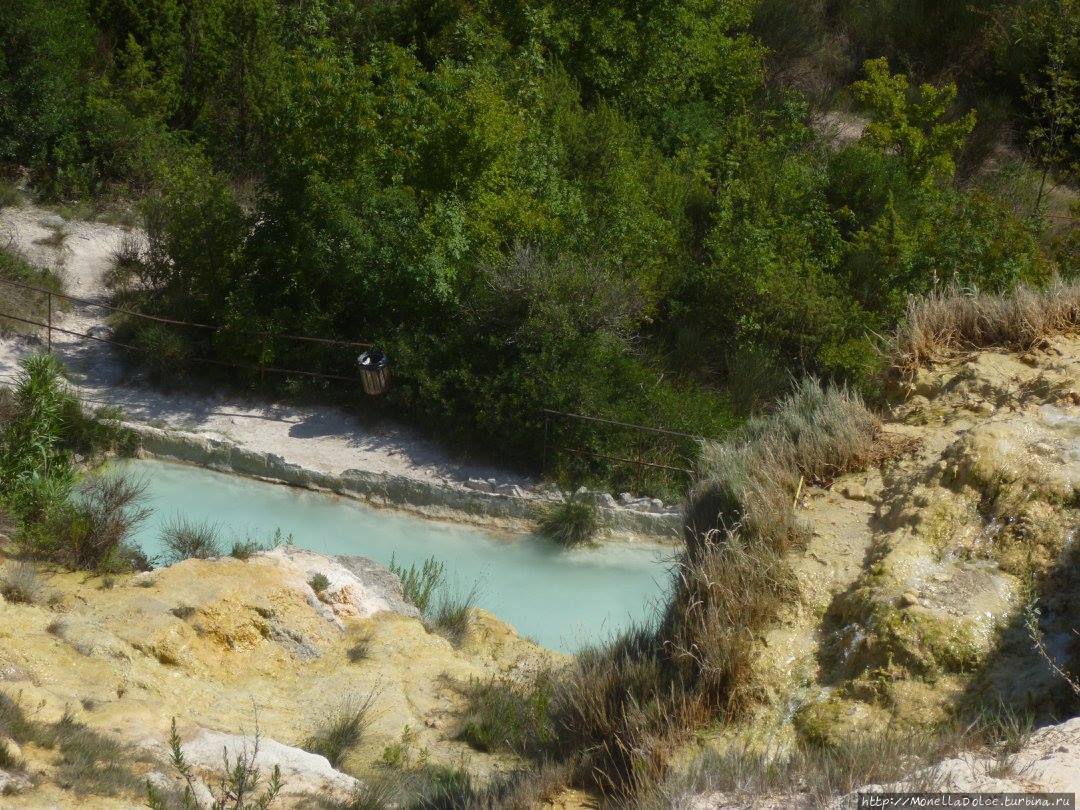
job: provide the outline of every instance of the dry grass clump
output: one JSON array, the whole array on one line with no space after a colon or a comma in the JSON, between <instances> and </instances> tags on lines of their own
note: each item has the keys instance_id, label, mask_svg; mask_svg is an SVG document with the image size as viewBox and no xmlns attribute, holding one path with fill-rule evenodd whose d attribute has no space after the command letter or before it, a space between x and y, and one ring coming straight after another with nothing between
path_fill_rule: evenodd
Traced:
<instances>
[{"instance_id":1,"label":"dry grass clump","mask_svg":"<svg viewBox=\"0 0 1080 810\"><path fill-rule=\"evenodd\" d=\"M628 631L606 645L580 653L565 670L552 676L551 696L542 715L530 720L537 732L531 744L533 758L566 764L574 782L620 802L642 796L665 776L672 751L701 725L739 711L753 701L755 686L750 676L754 639L770 626L794 594L794 579L782 557L807 538L794 513L793 500L801 478L821 482L879 459L879 425L857 396L843 388L827 388L811 378L797 387L770 416L755 419L728 442L704 445L696 484L687 510L686 547L674 570L671 600L654 623ZM508 736L500 729L484 729L482 743L492 746ZM531 748L519 740L518 749Z\"/></svg>"},{"instance_id":2,"label":"dry grass clump","mask_svg":"<svg viewBox=\"0 0 1080 810\"><path fill-rule=\"evenodd\" d=\"M708 712L730 714L746 706L754 700L760 687L751 676L752 650L747 638L773 623L785 604L790 604L796 597L794 578L782 557L782 550L749 533L725 531L710 534L700 540L695 555L686 555L677 565L675 593L667 608L661 631L666 653L684 681L693 685Z\"/></svg>"},{"instance_id":3,"label":"dry grass clump","mask_svg":"<svg viewBox=\"0 0 1080 810\"><path fill-rule=\"evenodd\" d=\"M937 766L941 761L968 751L992 759L996 776L1016 776L1016 753L1023 748L1033 729L1031 717L1015 713L1001 704L986 706L976 717L952 720L934 728L886 727L873 732L844 739L826 747L801 739L790 746L765 745L752 739L731 742L724 751L708 750L685 770L652 791L641 807L648 808L685 807L693 797L718 791L734 798L784 797L795 807L832 807L836 800L870 784L888 784L903 780L905 790L920 792L940 791L948 787L946 778Z\"/></svg>"},{"instance_id":4,"label":"dry grass clump","mask_svg":"<svg viewBox=\"0 0 1080 810\"><path fill-rule=\"evenodd\" d=\"M303 745L305 750L324 756L334 768L338 768L347 753L361 743L374 716L377 691L373 690L364 697L349 700L335 711L322 720L319 726Z\"/></svg>"},{"instance_id":5,"label":"dry grass clump","mask_svg":"<svg viewBox=\"0 0 1080 810\"><path fill-rule=\"evenodd\" d=\"M131 768L131 763L138 756L131 748L112 738L96 732L77 720L67 710L56 723L42 723L28 717L17 700L0 693L0 738L8 737L21 745L31 743L56 751L56 781L78 794L113 795L136 792L140 786Z\"/></svg>"},{"instance_id":6,"label":"dry grass clump","mask_svg":"<svg viewBox=\"0 0 1080 810\"><path fill-rule=\"evenodd\" d=\"M909 302L907 314L895 334L891 348L891 365L894 373L909 378L920 368L949 357L959 352L994 346L1024 351L1037 346L1052 336L1074 332L1080 329L1080 284L1073 282L1057 282L1040 289L1020 286L1009 292L998 294L969 292L955 286Z\"/></svg>"},{"instance_id":7,"label":"dry grass clump","mask_svg":"<svg viewBox=\"0 0 1080 810\"><path fill-rule=\"evenodd\" d=\"M37 567L30 563L22 562L6 570L0 580L0 594L9 602L17 604L36 604L46 601L47 589L39 576Z\"/></svg>"},{"instance_id":8,"label":"dry grass clump","mask_svg":"<svg viewBox=\"0 0 1080 810\"><path fill-rule=\"evenodd\" d=\"M794 518L793 500L801 478L816 483L825 483L847 471L864 468L881 457L880 424L855 392L843 387L825 387L815 378L806 378L781 402L772 414L752 419L727 442L703 442L698 467L698 482L692 491L687 516L688 539L692 542L718 529L740 526L741 531L766 540L772 549L781 554L803 538Z\"/></svg>"}]
</instances>

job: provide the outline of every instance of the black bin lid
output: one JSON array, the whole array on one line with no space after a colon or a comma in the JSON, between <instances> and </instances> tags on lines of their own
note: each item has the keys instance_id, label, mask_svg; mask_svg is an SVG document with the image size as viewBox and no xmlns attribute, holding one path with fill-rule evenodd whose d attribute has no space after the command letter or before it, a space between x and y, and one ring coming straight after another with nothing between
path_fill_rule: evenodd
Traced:
<instances>
[{"instance_id":1,"label":"black bin lid","mask_svg":"<svg viewBox=\"0 0 1080 810\"><path fill-rule=\"evenodd\" d=\"M375 371L385 369L388 365L388 356L380 349L374 348L359 355L357 362L361 370L366 371Z\"/></svg>"}]
</instances>

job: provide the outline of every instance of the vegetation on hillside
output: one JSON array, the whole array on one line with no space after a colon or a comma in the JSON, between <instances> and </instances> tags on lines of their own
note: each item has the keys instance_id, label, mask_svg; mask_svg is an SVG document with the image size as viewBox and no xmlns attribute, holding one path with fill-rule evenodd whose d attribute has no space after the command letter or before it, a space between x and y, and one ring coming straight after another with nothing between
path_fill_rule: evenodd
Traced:
<instances>
[{"instance_id":1,"label":"vegetation on hillside","mask_svg":"<svg viewBox=\"0 0 1080 810\"><path fill-rule=\"evenodd\" d=\"M134 268L141 283L131 305L227 326L222 332L153 329L130 339L167 356L164 369L196 356L353 375L353 358L339 349L287 342L277 335L302 333L378 341L393 358L395 381L387 406L464 445L499 448L509 462L540 466L544 406L719 436L787 388L790 371L809 371L872 391L880 359L873 346L904 312L907 296L954 283L993 292L1075 271L1075 243L1054 240L1040 215L1054 181L1075 171L1078 8L1074 0L990 0L949 6L912 2L802 4L795 14L774 0L678 0L575 4L546 0L506 3L235 0L62 0L51 4L14 0L0 14L5 51L0 74L0 160L29 167L35 188L60 197L130 193L144 198L150 245ZM694 443L555 422L551 441L686 467ZM604 474L615 485L669 491L684 484L664 471L563 455L550 468L572 479ZM845 99L871 122L860 139L839 145L812 128L816 105ZM275 378L284 391L341 396L318 382ZM1005 149L993 172L976 170Z\"/></svg>"},{"instance_id":2,"label":"vegetation on hillside","mask_svg":"<svg viewBox=\"0 0 1080 810\"><path fill-rule=\"evenodd\" d=\"M92 416L86 413L63 379L60 363L51 355L40 354L25 359L14 390L0 390L0 510L12 518L15 549L25 557L50 561L67 567L104 573L149 567L144 555L128 542L131 531L149 514L143 507L141 485L117 475L81 475L76 463L76 454L87 460L100 459L105 453L129 450L132 439L108 409Z\"/></svg>"}]
</instances>

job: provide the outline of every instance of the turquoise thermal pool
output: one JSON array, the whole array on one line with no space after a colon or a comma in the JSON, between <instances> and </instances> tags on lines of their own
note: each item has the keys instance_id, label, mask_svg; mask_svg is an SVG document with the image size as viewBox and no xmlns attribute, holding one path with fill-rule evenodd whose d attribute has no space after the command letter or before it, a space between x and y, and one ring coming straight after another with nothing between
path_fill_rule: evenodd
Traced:
<instances>
[{"instance_id":1,"label":"turquoise thermal pool","mask_svg":"<svg viewBox=\"0 0 1080 810\"><path fill-rule=\"evenodd\" d=\"M594 548L564 550L537 536L502 536L465 525L427 520L392 511L374 509L342 497L262 482L185 465L149 460L123 462L117 466L144 482L153 514L137 531L134 540L151 556L161 554L160 529L173 516L216 524L226 551L235 537L268 541L278 528L298 546L328 555L363 555L383 563L418 564L433 556L445 563L449 586L463 590L479 584L479 605L513 625L521 633L550 648L570 652L606 638L622 628L651 616L667 588L670 550L657 546L610 544Z\"/></svg>"}]
</instances>

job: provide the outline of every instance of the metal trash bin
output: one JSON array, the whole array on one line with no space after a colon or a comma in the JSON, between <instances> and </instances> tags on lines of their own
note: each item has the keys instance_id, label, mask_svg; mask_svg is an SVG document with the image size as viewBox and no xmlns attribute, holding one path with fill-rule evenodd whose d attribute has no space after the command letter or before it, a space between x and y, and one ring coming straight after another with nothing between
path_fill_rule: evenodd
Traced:
<instances>
[{"instance_id":1,"label":"metal trash bin","mask_svg":"<svg viewBox=\"0 0 1080 810\"><path fill-rule=\"evenodd\" d=\"M357 360L363 387L366 394L376 396L383 394L389 389L390 377L389 361L387 355L380 348L373 348L360 354Z\"/></svg>"}]
</instances>

